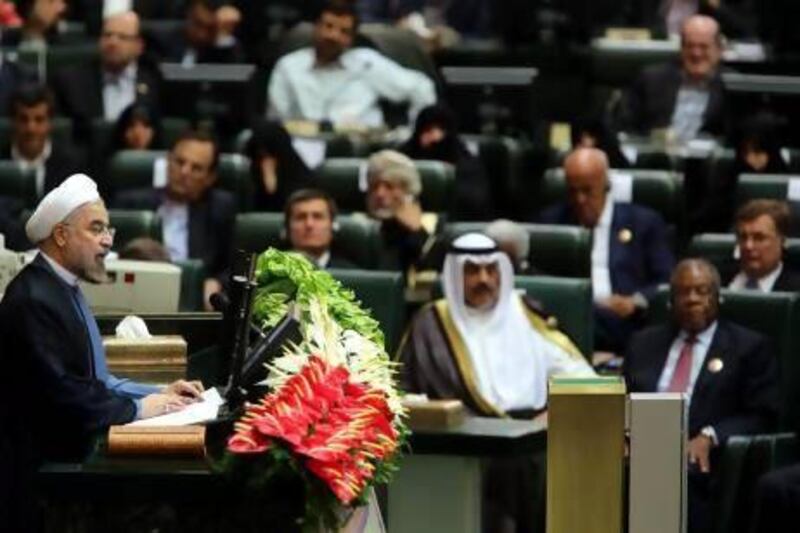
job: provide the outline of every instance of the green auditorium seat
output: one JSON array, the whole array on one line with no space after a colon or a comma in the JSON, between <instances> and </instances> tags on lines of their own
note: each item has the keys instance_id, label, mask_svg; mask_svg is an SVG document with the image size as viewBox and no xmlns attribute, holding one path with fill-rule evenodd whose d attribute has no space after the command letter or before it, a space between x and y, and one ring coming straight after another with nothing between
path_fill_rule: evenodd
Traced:
<instances>
[{"instance_id":1,"label":"green auditorium seat","mask_svg":"<svg viewBox=\"0 0 800 533\"><path fill-rule=\"evenodd\" d=\"M755 507L757 482L762 475L773 469L796 464L798 460L797 437L791 433L744 436L734 436L729 439L722 453L722 459L718 466L719 474L712 493L714 524L713 533L750 533Z\"/></svg>"},{"instance_id":2,"label":"green auditorium seat","mask_svg":"<svg viewBox=\"0 0 800 533\"><path fill-rule=\"evenodd\" d=\"M632 195L632 201L638 204L649 207L660 213L666 222L678 225L682 224L683 214L683 174L664 170L642 169L625 169L617 171L622 174L627 174L633 176ZM544 206L566 200L567 194L563 168L551 168L546 171L542 184L541 194Z\"/></svg>"},{"instance_id":3,"label":"green auditorium seat","mask_svg":"<svg viewBox=\"0 0 800 533\"><path fill-rule=\"evenodd\" d=\"M153 186L153 170L156 159L167 157L165 151L147 151L125 150L117 153L110 159L108 175L113 176L115 190L119 191L138 188L149 188ZM250 177L249 159L239 154L221 154L219 165L217 186L235 194L240 211L248 211L252 205L252 183Z\"/></svg>"},{"instance_id":4,"label":"green auditorium seat","mask_svg":"<svg viewBox=\"0 0 800 533\"><path fill-rule=\"evenodd\" d=\"M145 210L128 210L110 209L109 213L110 225L116 229L116 234L114 240L114 248L118 251L122 249L128 242L136 238L142 237L146 237L162 242L162 228L160 218L156 212Z\"/></svg>"},{"instance_id":5,"label":"green auditorium seat","mask_svg":"<svg viewBox=\"0 0 800 533\"><path fill-rule=\"evenodd\" d=\"M590 279L575 279L544 276L516 276L515 281L515 286L525 291L527 295L540 302L546 311L558 319L558 327L567 334L589 362L593 351L592 287Z\"/></svg>"},{"instance_id":6,"label":"green auditorium seat","mask_svg":"<svg viewBox=\"0 0 800 533\"><path fill-rule=\"evenodd\" d=\"M0 161L0 195L16 198L22 201L27 208L35 208L38 201L36 189L36 180L34 171L31 169L22 169L16 162L10 161Z\"/></svg>"},{"instance_id":7,"label":"green auditorium seat","mask_svg":"<svg viewBox=\"0 0 800 533\"><path fill-rule=\"evenodd\" d=\"M485 173L490 182L491 192L494 204L498 213L510 213L519 200L514 198L515 192L519 190L522 177L526 151L529 147L519 140L507 136L476 134L468 134L460 136L470 149L474 151L483 165ZM487 214L490 218L492 214Z\"/></svg>"},{"instance_id":8,"label":"green auditorium seat","mask_svg":"<svg viewBox=\"0 0 800 533\"><path fill-rule=\"evenodd\" d=\"M788 200L789 184L790 180L800 178L800 175L760 174L744 173L740 175L736 191L737 205L741 205L749 200L756 199L765 199Z\"/></svg>"},{"instance_id":9,"label":"green auditorium seat","mask_svg":"<svg viewBox=\"0 0 800 533\"><path fill-rule=\"evenodd\" d=\"M591 271L591 234L587 229L575 226L565 226L541 224L521 224L528 232L530 236L530 255L529 260L532 266L543 273L555 276L578 277L590 277ZM446 224L444 228L444 240L448 243L457 236L473 231L484 231L488 223L478 222L458 222Z\"/></svg>"},{"instance_id":10,"label":"green auditorium seat","mask_svg":"<svg viewBox=\"0 0 800 533\"><path fill-rule=\"evenodd\" d=\"M335 232L333 245L334 249L361 267L375 269L378 265L378 258L381 246L378 224L361 216L350 216L342 215L337 218L339 229ZM237 248L259 253L269 247L281 247L285 246L283 234L283 213L272 213L254 212L237 215L234 233L234 242Z\"/></svg>"},{"instance_id":11,"label":"green auditorium seat","mask_svg":"<svg viewBox=\"0 0 800 533\"><path fill-rule=\"evenodd\" d=\"M51 135L54 140L60 143L72 143L72 120L66 117L57 116L52 118L52 131ZM0 146L5 146L10 144L12 127L10 118L3 116L0 119ZM3 110L4 115L6 110Z\"/></svg>"},{"instance_id":12,"label":"green auditorium seat","mask_svg":"<svg viewBox=\"0 0 800 533\"><path fill-rule=\"evenodd\" d=\"M190 121L184 118L178 117L164 117L161 119L162 135L162 141L165 147L170 147L182 133L190 127ZM107 121L102 118L97 118L92 121L92 141L95 147L105 148L111 146L115 123Z\"/></svg>"},{"instance_id":13,"label":"green auditorium seat","mask_svg":"<svg viewBox=\"0 0 800 533\"><path fill-rule=\"evenodd\" d=\"M403 275L398 272L393 272L344 269L331 269L330 273L345 286L353 291L364 307L370 309L372 314L380 323L385 336L387 353L392 354L397 347L406 322L406 312L404 296L404 282Z\"/></svg>"},{"instance_id":14,"label":"green auditorium seat","mask_svg":"<svg viewBox=\"0 0 800 533\"><path fill-rule=\"evenodd\" d=\"M366 159L350 158L328 158L317 171L319 186L329 192L335 199L339 207L343 212L354 211L363 211L365 203L365 193L360 186L360 181L366 186ZM414 161L420 173L422 184L421 204L425 211L434 212L449 212L452 206L455 177L455 171L452 165L437 161L420 161Z\"/></svg>"},{"instance_id":15,"label":"green auditorium seat","mask_svg":"<svg viewBox=\"0 0 800 533\"><path fill-rule=\"evenodd\" d=\"M800 316L798 306L799 294L782 292L762 293L754 291L735 291L723 289L720 307L720 316L759 332L769 338L778 360L781 394L781 428L792 429L800 426L800 357L797 349L800 345L800 338L795 324ZM662 287L650 303L649 320L653 323L661 323L668 318L667 304L669 291L666 287Z\"/></svg>"},{"instance_id":16,"label":"green auditorium seat","mask_svg":"<svg viewBox=\"0 0 800 533\"><path fill-rule=\"evenodd\" d=\"M173 262L181 268L181 281L179 305L179 311L184 312L199 311L203 311L203 289L206 276L205 268L201 260L197 259L188 259Z\"/></svg>"}]
</instances>

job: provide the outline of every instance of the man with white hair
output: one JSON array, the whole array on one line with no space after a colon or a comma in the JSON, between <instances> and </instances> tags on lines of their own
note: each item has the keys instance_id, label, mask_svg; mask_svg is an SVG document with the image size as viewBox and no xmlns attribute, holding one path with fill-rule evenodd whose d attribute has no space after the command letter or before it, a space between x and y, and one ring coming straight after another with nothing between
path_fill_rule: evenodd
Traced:
<instances>
[{"instance_id":1,"label":"man with white hair","mask_svg":"<svg viewBox=\"0 0 800 533\"><path fill-rule=\"evenodd\" d=\"M94 434L114 424L122 424L180 409L200 396L203 386L198 382L176 381L165 388L141 384L117 378L109 373L99 328L78 285L79 280L91 283L104 283L107 277L104 260L113 242L114 228L110 227L108 213L93 180L81 173L70 177L44 197L26 225L27 238L38 246L39 253L8 286L0 306L0 367L4 368L0 376L0 499L0 508L6 507L11 517L5 517L0 509L0 530L26 530L33 514L32 476L41 461L81 458L88 451ZM6 529L4 520L15 525Z\"/></svg>"},{"instance_id":2,"label":"man with white hair","mask_svg":"<svg viewBox=\"0 0 800 533\"><path fill-rule=\"evenodd\" d=\"M424 253L433 243L432 236L435 223L426 224L426 218L419 203L419 197L422 191L420 174L413 162L408 156L394 150L385 149L370 155L367 166L367 188L366 203L367 215L371 218L381 221L381 233L384 244L384 251L379 267L385 269L400 269L405 270L410 266L419 264Z\"/></svg>"},{"instance_id":3,"label":"man with white hair","mask_svg":"<svg viewBox=\"0 0 800 533\"><path fill-rule=\"evenodd\" d=\"M593 370L567 336L556 328L553 320L532 301L514 291L514 276L510 261L490 238L480 233L468 233L456 239L446 257L442 275L445 298L423 308L415 318L400 348L401 382L405 392L426 394L431 399L460 399L470 411L482 416L530 418L546 410L548 377L555 375L594 375ZM526 458L507 462L498 461L491 465L484 478L484 531L528 531L537 520L533 486L543 465ZM502 529L500 524L515 524L511 529Z\"/></svg>"},{"instance_id":4,"label":"man with white hair","mask_svg":"<svg viewBox=\"0 0 800 533\"><path fill-rule=\"evenodd\" d=\"M529 261L530 249L530 235L522 225L507 219L497 219L486 226L485 233L497 243L499 249L507 254L512 263L515 274L531 274Z\"/></svg>"}]
</instances>

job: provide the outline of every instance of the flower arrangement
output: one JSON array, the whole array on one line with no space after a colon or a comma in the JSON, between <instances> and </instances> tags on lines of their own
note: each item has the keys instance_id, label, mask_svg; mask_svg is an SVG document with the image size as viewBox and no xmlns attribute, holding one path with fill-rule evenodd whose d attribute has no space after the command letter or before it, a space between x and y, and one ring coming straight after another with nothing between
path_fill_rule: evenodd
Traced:
<instances>
[{"instance_id":1,"label":"flower arrangement","mask_svg":"<svg viewBox=\"0 0 800 533\"><path fill-rule=\"evenodd\" d=\"M374 321L356 302L353 295L324 272L313 270L302 257L269 250L259 259L259 267L282 266L267 273L256 270L261 287L282 283L282 292L293 285L291 297L301 305L303 340L300 345L288 347L283 355L269 364L268 392L258 403L249 405L228 441L227 450L232 458L267 457L269 466L262 473L267 476L282 465L299 474L306 486L306 522L335 528L342 524L340 510L365 504L370 486L387 482L396 468L400 448L407 432L403 420L403 410L394 382L394 368L382 345L382 336ZM270 299L268 292L263 291L256 296L261 298L260 319L267 323L289 299ZM348 324L369 334L371 339L355 329L346 328L334 318L337 311L349 320ZM275 309L264 306L268 299Z\"/></svg>"}]
</instances>

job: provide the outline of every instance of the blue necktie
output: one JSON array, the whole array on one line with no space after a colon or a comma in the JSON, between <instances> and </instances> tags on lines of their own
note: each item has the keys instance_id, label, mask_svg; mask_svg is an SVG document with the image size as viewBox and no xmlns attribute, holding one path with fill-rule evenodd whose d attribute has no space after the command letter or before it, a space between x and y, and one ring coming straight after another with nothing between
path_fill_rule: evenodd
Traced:
<instances>
[{"instance_id":1,"label":"blue necktie","mask_svg":"<svg viewBox=\"0 0 800 533\"><path fill-rule=\"evenodd\" d=\"M108 371L105 359L105 353L101 335L97 323L79 286L71 286L73 299L89 336L91 352L91 363L94 377L99 380L105 382L108 377Z\"/></svg>"}]
</instances>

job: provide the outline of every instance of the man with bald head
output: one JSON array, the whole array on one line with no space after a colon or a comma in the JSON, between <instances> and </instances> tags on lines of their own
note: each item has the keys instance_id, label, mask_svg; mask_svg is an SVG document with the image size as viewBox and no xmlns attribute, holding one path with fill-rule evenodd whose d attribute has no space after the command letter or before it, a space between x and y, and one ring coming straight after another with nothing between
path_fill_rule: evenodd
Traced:
<instances>
[{"instance_id":1,"label":"man with bald head","mask_svg":"<svg viewBox=\"0 0 800 533\"><path fill-rule=\"evenodd\" d=\"M144 52L144 42L140 33L140 23L138 15L131 10L111 15L104 20L99 42L99 58L77 65L70 65L56 72L53 83L61 112L78 121L78 127L87 128L90 120L99 117L107 121L116 121L123 110L134 102L143 100L158 108L158 93L160 80L156 70L141 60Z\"/></svg>"},{"instance_id":2,"label":"man with bald head","mask_svg":"<svg viewBox=\"0 0 800 533\"><path fill-rule=\"evenodd\" d=\"M102 283L107 279L104 260L113 242L114 228L110 227L108 213L93 180L81 173L70 177L45 196L26 224L27 238L38 246L39 254L10 283L0 303L0 411L0 531L26 531L33 528L33 473L43 460L80 460L90 449L93 436L111 426L176 411L200 396L203 387L197 382L177 381L166 387L140 384L109 374L99 329L77 282Z\"/></svg>"},{"instance_id":3,"label":"man with bald head","mask_svg":"<svg viewBox=\"0 0 800 533\"><path fill-rule=\"evenodd\" d=\"M594 148L579 148L568 155L563 165L567 186L568 202L545 209L540 218L543 223L584 226L593 232L591 266L596 326L596 348L621 353L631 332L640 326L642 313L646 308L648 299L655 291L658 284L667 282L675 259L668 245L665 225L659 214L648 208L628 203L615 203L611 195L607 157L601 150Z\"/></svg>"},{"instance_id":4,"label":"man with bald head","mask_svg":"<svg viewBox=\"0 0 800 533\"><path fill-rule=\"evenodd\" d=\"M624 361L623 371L629 392L672 392L685 394L688 403L689 533L709 531L710 487L720 449L731 435L755 434L773 430L777 417L778 396L777 362L766 338L760 334L719 317L720 277L714 266L702 259L685 259L677 265L671 276L671 322L646 328L632 337Z\"/></svg>"},{"instance_id":5,"label":"man with bald head","mask_svg":"<svg viewBox=\"0 0 800 533\"><path fill-rule=\"evenodd\" d=\"M722 51L722 38L719 25L713 18L703 15L693 15L685 20L682 27L679 61L651 66L644 69L627 93L622 106L622 129L647 135L653 129L672 129L679 140L684 141L697 137L701 133L719 135L725 132L723 90L719 67Z\"/></svg>"}]
</instances>

